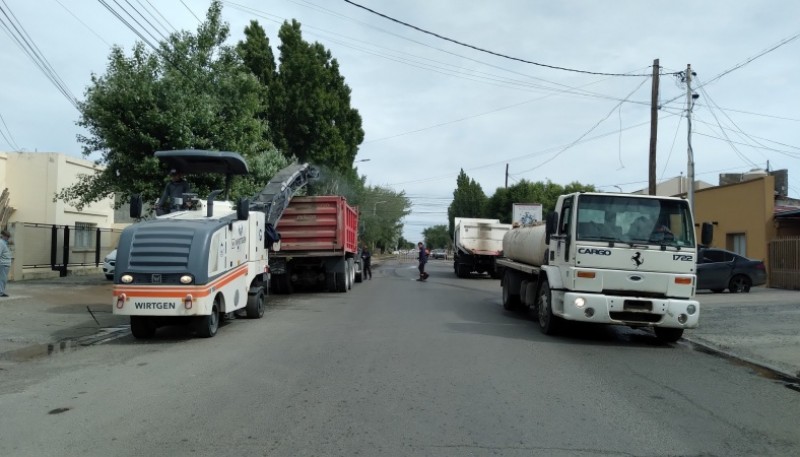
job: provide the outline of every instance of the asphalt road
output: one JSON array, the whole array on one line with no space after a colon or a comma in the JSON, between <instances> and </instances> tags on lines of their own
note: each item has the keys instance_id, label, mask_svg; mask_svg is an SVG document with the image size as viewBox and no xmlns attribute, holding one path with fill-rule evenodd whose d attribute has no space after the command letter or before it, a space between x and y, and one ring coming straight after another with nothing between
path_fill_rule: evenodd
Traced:
<instances>
[{"instance_id":1,"label":"asphalt road","mask_svg":"<svg viewBox=\"0 0 800 457\"><path fill-rule=\"evenodd\" d=\"M4 456L504 456L662 456L800 455L800 394L733 362L692 350L687 344L661 345L648 332L610 327L574 327L562 337L544 337L531 319L501 309L499 282L486 278L456 279L448 262L431 262L428 282L416 283L414 264L385 264L375 270L374 279L357 285L347 294L314 293L275 297L264 319L231 321L212 339L195 339L182 327L162 329L154 342L136 342L131 336L0 372L0 454Z\"/></svg>"}]
</instances>

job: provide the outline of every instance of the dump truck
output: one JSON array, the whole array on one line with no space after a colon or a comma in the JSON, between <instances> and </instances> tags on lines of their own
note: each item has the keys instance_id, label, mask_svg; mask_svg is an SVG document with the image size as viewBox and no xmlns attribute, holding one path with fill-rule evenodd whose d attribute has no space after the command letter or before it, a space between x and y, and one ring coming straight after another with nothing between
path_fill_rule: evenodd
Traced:
<instances>
[{"instance_id":1,"label":"dump truck","mask_svg":"<svg viewBox=\"0 0 800 457\"><path fill-rule=\"evenodd\" d=\"M221 318L234 318L237 314L256 319L263 317L270 276L268 258L269 248L281 238L274 228L293 195L316 176L316 171L307 164L292 164L276 174L258 195L235 202L216 199L222 194L227 195L234 176L248 174L247 162L237 153L220 151L179 150L155 152L155 156L168 168L176 168L189 175L211 173L225 175L226 189L214 190L203 200L193 193L185 194L171 202L166 213L136 223L126 228L120 236L115 265L112 308L114 314L130 316L131 331L135 338L151 338L160 326L190 322L200 337L213 337L217 332ZM131 218L142 218L142 199L135 195L131 201Z\"/></svg>"},{"instance_id":2,"label":"dump truck","mask_svg":"<svg viewBox=\"0 0 800 457\"><path fill-rule=\"evenodd\" d=\"M521 308L535 312L541 330L546 334L556 333L568 321L652 328L659 339L669 342L677 341L686 329L696 328L699 320L700 306L696 298L696 248L694 224L689 204L685 199L653 196L586 192L559 196L555 209L542 225L513 228L503 238L503 257L496 262L504 268L502 282L502 304L507 310ZM710 243L711 226L705 223L702 230L703 244Z\"/></svg>"},{"instance_id":3,"label":"dump truck","mask_svg":"<svg viewBox=\"0 0 800 457\"><path fill-rule=\"evenodd\" d=\"M469 277L471 273L489 273L494 279L499 279L503 272L496 266L496 259L502 255L502 241L504 236L511 228L511 224L503 224L497 219L487 219L454 217L454 261L453 266L456 276L460 278Z\"/></svg>"},{"instance_id":4,"label":"dump truck","mask_svg":"<svg viewBox=\"0 0 800 457\"><path fill-rule=\"evenodd\" d=\"M361 280L360 259L358 259L358 210L349 205L343 196L305 196L292 199L276 226L281 235L280 242L275 244L269 255L269 264L271 273L272 289L275 293L292 293L296 288L311 289L325 289L331 292L346 292L352 288L353 283Z\"/></svg>"}]
</instances>

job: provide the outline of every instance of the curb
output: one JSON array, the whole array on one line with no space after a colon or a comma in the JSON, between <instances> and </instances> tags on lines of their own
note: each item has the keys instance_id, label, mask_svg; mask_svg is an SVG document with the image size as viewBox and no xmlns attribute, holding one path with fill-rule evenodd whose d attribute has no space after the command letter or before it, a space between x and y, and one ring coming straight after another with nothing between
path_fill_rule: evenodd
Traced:
<instances>
[{"instance_id":1,"label":"curb","mask_svg":"<svg viewBox=\"0 0 800 457\"><path fill-rule=\"evenodd\" d=\"M800 391L800 371L796 374L790 373L769 363L746 356L740 355L733 351L724 348L708 340L697 337L684 337L681 339L694 348L706 353L727 359L732 360L760 371L763 376L783 383L788 387L794 390Z\"/></svg>"}]
</instances>

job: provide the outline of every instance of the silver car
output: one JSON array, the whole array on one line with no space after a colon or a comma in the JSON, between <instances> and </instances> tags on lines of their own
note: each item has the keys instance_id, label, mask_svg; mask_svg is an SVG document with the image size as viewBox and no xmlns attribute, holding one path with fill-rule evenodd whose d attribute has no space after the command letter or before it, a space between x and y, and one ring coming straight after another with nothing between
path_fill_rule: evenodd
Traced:
<instances>
[{"instance_id":1,"label":"silver car","mask_svg":"<svg viewBox=\"0 0 800 457\"><path fill-rule=\"evenodd\" d=\"M114 280L115 264L117 251L116 249L106 255L103 261L103 272L105 276L108 280Z\"/></svg>"}]
</instances>

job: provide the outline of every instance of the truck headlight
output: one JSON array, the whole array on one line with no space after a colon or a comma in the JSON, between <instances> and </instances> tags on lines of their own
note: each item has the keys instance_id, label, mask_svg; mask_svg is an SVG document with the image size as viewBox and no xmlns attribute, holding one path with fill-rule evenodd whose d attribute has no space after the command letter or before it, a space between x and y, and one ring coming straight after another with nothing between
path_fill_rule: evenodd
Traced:
<instances>
[{"instance_id":1,"label":"truck headlight","mask_svg":"<svg viewBox=\"0 0 800 457\"><path fill-rule=\"evenodd\" d=\"M129 274L125 274L120 277L120 281L123 283L128 284L133 282L133 276Z\"/></svg>"},{"instance_id":2,"label":"truck headlight","mask_svg":"<svg viewBox=\"0 0 800 457\"><path fill-rule=\"evenodd\" d=\"M584 305L585 307L585 299L582 297L577 297L574 302L574 305L578 308L583 308Z\"/></svg>"},{"instance_id":3,"label":"truck headlight","mask_svg":"<svg viewBox=\"0 0 800 457\"><path fill-rule=\"evenodd\" d=\"M193 281L193 277L190 275L182 275L180 278L180 282L183 284L191 284Z\"/></svg>"},{"instance_id":4,"label":"truck headlight","mask_svg":"<svg viewBox=\"0 0 800 457\"><path fill-rule=\"evenodd\" d=\"M696 306L692 304L691 304L687 306L686 310L689 315L694 315L696 311Z\"/></svg>"}]
</instances>

